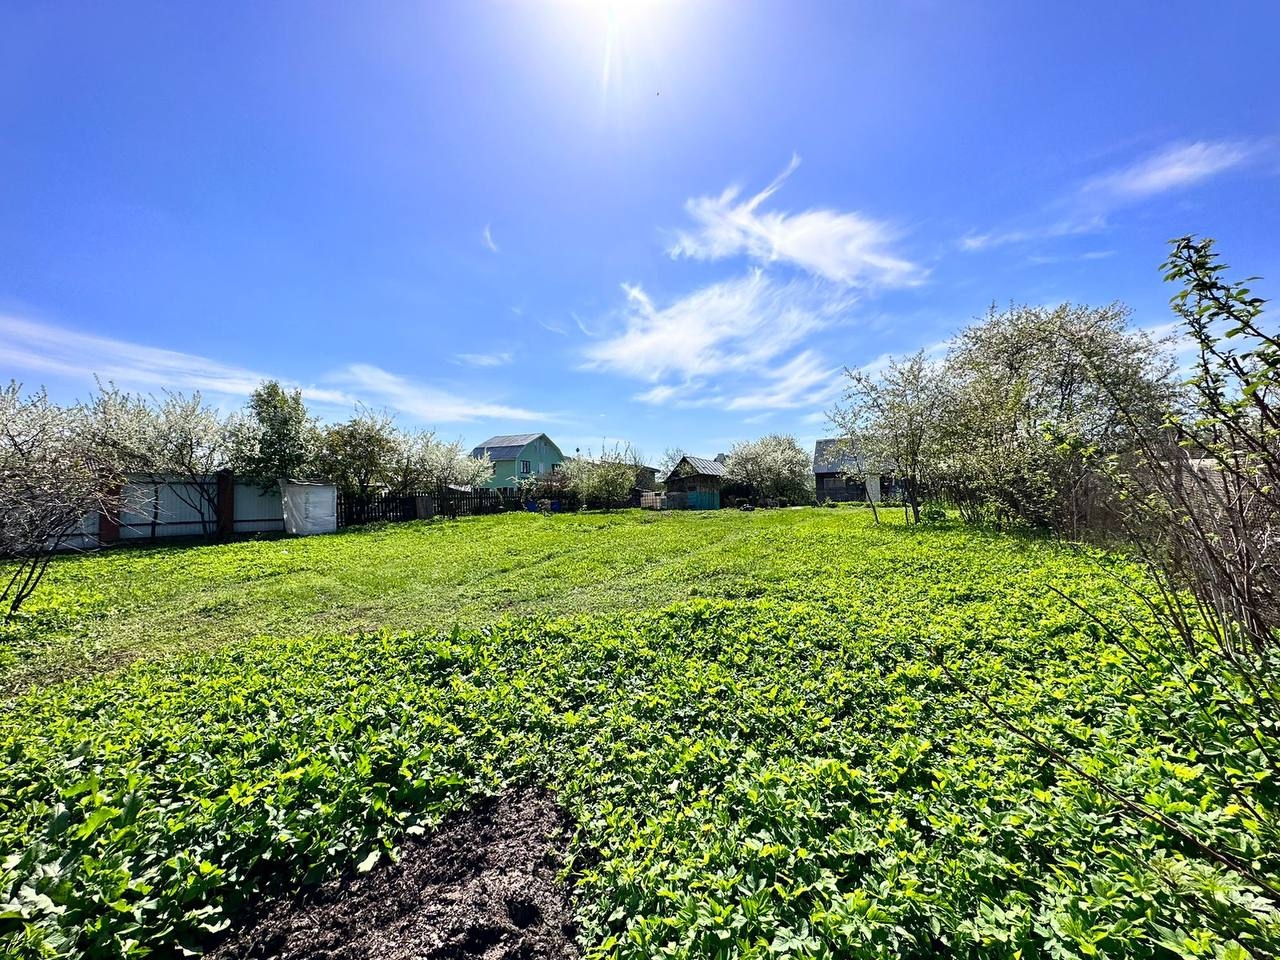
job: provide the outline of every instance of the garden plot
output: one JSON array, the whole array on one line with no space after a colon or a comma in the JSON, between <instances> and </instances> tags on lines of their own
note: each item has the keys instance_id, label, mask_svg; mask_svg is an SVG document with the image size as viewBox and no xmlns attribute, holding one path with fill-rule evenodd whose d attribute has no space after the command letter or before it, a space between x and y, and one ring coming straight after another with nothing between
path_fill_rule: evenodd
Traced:
<instances>
[{"instance_id":1,"label":"garden plot","mask_svg":"<svg viewBox=\"0 0 1280 960\"><path fill-rule=\"evenodd\" d=\"M548 793L527 791L507 793L447 819L438 830L424 838L410 838L401 848L398 861L329 882L314 892L268 904L233 926L234 934L212 953L213 960L276 958L280 960L444 960L469 956L489 960L568 960L579 956L568 888L556 878L569 842L568 820Z\"/></svg>"}]
</instances>

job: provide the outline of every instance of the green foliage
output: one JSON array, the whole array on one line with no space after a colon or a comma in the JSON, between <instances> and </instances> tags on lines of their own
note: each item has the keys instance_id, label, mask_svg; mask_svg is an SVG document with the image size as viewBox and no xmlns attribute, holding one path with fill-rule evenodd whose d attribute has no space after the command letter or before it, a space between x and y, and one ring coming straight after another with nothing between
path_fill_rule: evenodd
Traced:
<instances>
[{"instance_id":1,"label":"green foliage","mask_svg":"<svg viewBox=\"0 0 1280 960\"><path fill-rule=\"evenodd\" d=\"M971 519L1023 524L1076 536L1082 528L1099 527L1103 509L1094 461L1100 456L1133 448L1136 436L1159 426L1170 397L1168 360L1150 334L1129 329L1130 310L1118 304L1096 307L1063 303L1051 308L1024 305L997 312L993 307L982 321L963 330L948 351L945 370L947 398L939 431L938 483Z\"/></svg>"},{"instance_id":2,"label":"green foliage","mask_svg":"<svg viewBox=\"0 0 1280 960\"><path fill-rule=\"evenodd\" d=\"M366 497L379 488L388 484L388 477L397 461L400 450L393 421L390 415L362 407L350 420L327 427L323 433L318 460L321 475L331 480L349 496Z\"/></svg>"},{"instance_id":3,"label":"green foliage","mask_svg":"<svg viewBox=\"0 0 1280 960\"><path fill-rule=\"evenodd\" d=\"M236 432L232 467L238 474L257 480L265 490L275 489L280 478L303 479L313 476L321 435L316 419L308 412L300 389L284 390L276 380L263 382L251 395L246 405L246 415Z\"/></svg>"},{"instance_id":4,"label":"green foliage","mask_svg":"<svg viewBox=\"0 0 1280 960\"><path fill-rule=\"evenodd\" d=\"M945 405L944 386L937 363L929 361L923 350L902 359L892 358L873 375L864 369L845 369L847 381L842 403L828 412L828 418L839 430L848 454L858 464L852 474L858 478L892 472L901 478L913 518L918 521L922 483L938 468L939 432Z\"/></svg>"},{"instance_id":5,"label":"green foliage","mask_svg":"<svg viewBox=\"0 0 1280 960\"><path fill-rule=\"evenodd\" d=\"M138 665L115 675L43 688L0 709L0 951L19 955L141 956L197 947L252 897L394 855L396 844L481 794L522 782L554 787L579 825L569 871L590 958L707 957L1237 957L1273 955L1280 946L1280 919L1265 892L1203 858L1160 820L1122 817L1094 777L1253 863L1261 877L1280 873L1277 792L1258 750L1278 748L1275 731L1261 731L1262 747L1243 748L1210 699L1175 678L1164 663L1141 654L1151 612L1129 589L1142 575L1119 560L959 527L874 524L864 512L807 510L683 517L495 517L469 525L507 548L527 534L550 561L562 558L600 609L563 618L521 616L473 628L235 640L212 652ZM209 548L236 560L195 575L185 587L189 602L222 577L285 582L292 564L333 565L333 554L276 557L244 548L304 547L279 543ZM600 537L618 537L643 554L697 541L637 592L620 591L631 571L573 559ZM461 525L371 531L348 562L357 566L403 537L425 571L457 544L429 540ZM994 721L979 696L1065 750L1084 777ZM645 611L671 578L683 584L684 600ZM1043 585L1050 582L1103 617L1101 624ZM485 577L454 586L458 602Z\"/></svg>"},{"instance_id":6,"label":"green foliage","mask_svg":"<svg viewBox=\"0 0 1280 960\"><path fill-rule=\"evenodd\" d=\"M561 484L569 495L578 503L590 508L613 510L625 504L638 483L638 474L641 463L638 454L628 445L615 444L612 448L606 447L595 457L589 449L585 456L577 456L566 459L559 469L546 476L540 485L544 490L542 497L556 498L554 491L557 484Z\"/></svg>"},{"instance_id":7,"label":"green foliage","mask_svg":"<svg viewBox=\"0 0 1280 960\"><path fill-rule=\"evenodd\" d=\"M758 498L765 500L785 500L796 503L812 503L815 499L811 454L802 448L792 435L770 434L755 441L739 443L732 447L725 462L726 480L730 483L747 488Z\"/></svg>"}]
</instances>

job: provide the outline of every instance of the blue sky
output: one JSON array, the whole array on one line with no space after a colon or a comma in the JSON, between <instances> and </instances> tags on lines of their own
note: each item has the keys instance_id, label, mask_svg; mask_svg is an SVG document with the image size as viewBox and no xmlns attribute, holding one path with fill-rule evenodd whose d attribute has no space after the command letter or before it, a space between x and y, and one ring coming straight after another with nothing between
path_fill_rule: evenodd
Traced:
<instances>
[{"instance_id":1,"label":"blue sky","mask_svg":"<svg viewBox=\"0 0 1280 960\"><path fill-rule=\"evenodd\" d=\"M359 400L474 443L493 433L545 430L566 450L628 439L654 461L671 445L710 457L740 439L786 430L811 443L840 384L839 369L938 344L993 302L1128 302L1140 327L1170 319L1158 269L1169 236L1211 234L1238 272L1273 278L1255 288L1268 296L1280 269L1280 4L812 3L560 3L0 4L0 374L68 398L89 392L96 372L134 390L193 389L230 408L265 375L303 387L316 413L338 420Z\"/></svg>"}]
</instances>

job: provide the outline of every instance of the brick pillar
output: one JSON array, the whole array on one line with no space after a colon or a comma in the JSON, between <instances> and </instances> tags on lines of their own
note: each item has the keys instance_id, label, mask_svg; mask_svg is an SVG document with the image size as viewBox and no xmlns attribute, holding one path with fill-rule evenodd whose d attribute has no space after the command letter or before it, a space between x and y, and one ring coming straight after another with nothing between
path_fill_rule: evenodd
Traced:
<instances>
[{"instance_id":1,"label":"brick pillar","mask_svg":"<svg viewBox=\"0 0 1280 960\"><path fill-rule=\"evenodd\" d=\"M218 539L223 540L230 538L234 532L234 474L229 470L220 470L216 476L217 482L216 505L216 534Z\"/></svg>"},{"instance_id":2,"label":"brick pillar","mask_svg":"<svg viewBox=\"0 0 1280 960\"><path fill-rule=\"evenodd\" d=\"M98 540L100 545L105 545L117 542L120 536L120 520L119 513L123 509L122 496L122 489L118 486L114 486L108 492L105 499L106 509L99 512L98 521Z\"/></svg>"}]
</instances>

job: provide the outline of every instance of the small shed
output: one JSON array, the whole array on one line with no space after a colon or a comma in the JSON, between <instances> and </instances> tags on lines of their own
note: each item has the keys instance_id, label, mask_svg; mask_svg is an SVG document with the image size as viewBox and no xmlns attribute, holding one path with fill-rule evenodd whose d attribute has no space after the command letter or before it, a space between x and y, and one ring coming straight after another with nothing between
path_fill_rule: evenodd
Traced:
<instances>
[{"instance_id":1,"label":"small shed","mask_svg":"<svg viewBox=\"0 0 1280 960\"><path fill-rule=\"evenodd\" d=\"M666 476L664 484L667 493L687 494L690 509L718 509L720 505L720 492L725 480L726 471L723 465L717 461L684 455Z\"/></svg>"},{"instance_id":2,"label":"small shed","mask_svg":"<svg viewBox=\"0 0 1280 960\"><path fill-rule=\"evenodd\" d=\"M286 532L292 535L307 535L335 532L338 527L336 486L331 483L319 483L282 479L279 483L281 494L283 521Z\"/></svg>"}]
</instances>

